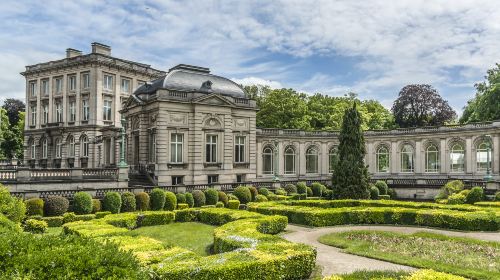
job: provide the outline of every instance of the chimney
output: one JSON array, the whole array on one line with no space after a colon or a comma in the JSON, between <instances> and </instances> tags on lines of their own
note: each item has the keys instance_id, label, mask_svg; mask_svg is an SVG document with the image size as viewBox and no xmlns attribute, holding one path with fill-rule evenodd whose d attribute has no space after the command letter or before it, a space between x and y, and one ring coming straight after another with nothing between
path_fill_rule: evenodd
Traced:
<instances>
[{"instance_id":1,"label":"chimney","mask_svg":"<svg viewBox=\"0 0 500 280\"><path fill-rule=\"evenodd\" d=\"M70 58L80 56L82 55L82 52L78 50L70 48L67 48L66 51L66 58Z\"/></svg>"},{"instance_id":2,"label":"chimney","mask_svg":"<svg viewBox=\"0 0 500 280\"><path fill-rule=\"evenodd\" d=\"M97 53L110 56L111 54L111 47L97 42L93 42L91 45L92 49L92 53Z\"/></svg>"}]
</instances>

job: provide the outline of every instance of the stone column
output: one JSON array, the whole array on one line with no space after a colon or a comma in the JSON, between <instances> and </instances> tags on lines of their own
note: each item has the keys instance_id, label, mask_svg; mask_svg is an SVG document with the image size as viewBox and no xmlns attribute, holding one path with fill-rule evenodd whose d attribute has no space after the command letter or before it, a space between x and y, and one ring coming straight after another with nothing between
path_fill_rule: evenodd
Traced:
<instances>
[{"instance_id":1,"label":"stone column","mask_svg":"<svg viewBox=\"0 0 500 280\"><path fill-rule=\"evenodd\" d=\"M466 161L466 165L465 169L466 173L474 173L472 172L476 169L473 168L475 163L475 161L473 161L473 157L474 151L473 152L472 138L467 136L465 146Z\"/></svg>"},{"instance_id":2,"label":"stone column","mask_svg":"<svg viewBox=\"0 0 500 280\"><path fill-rule=\"evenodd\" d=\"M500 172L500 135L498 134L494 135L492 135L493 148L492 149L492 165L493 169L492 170L492 174L499 174Z\"/></svg>"},{"instance_id":3,"label":"stone column","mask_svg":"<svg viewBox=\"0 0 500 280\"><path fill-rule=\"evenodd\" d=\"M397 148L398 144L397 142L393 141L392 143L391 141L390 160L390 171L392 174L399 173L399 164Z\"/></svg>"},{"instance_id":4,"label":"stone column","mask_svg":"<svg viewBox=\"0 0 500 280\"><path fill-rule=\"evenodd\" d=\"M440 138L440 150L439 148L440 156L440 173L448 173L450 168L449 159L450 158L446 155L449 154L448 149L446 145L446 139L442 138L441 140Z\"/></svg>"},{"instance_id":5,"label":"stone column","mask_svg":"<svg viewBox=\"0 0 500 280\"><path fill-rule=\"evenodd\" d=\"M422 150L422 144L421 140L417 140L416 142L415 140L415 160L414 173L416 174L420 174L424 172L425 168L425 157L423 154L425 151Z\"/></svg>"}]
</instances>

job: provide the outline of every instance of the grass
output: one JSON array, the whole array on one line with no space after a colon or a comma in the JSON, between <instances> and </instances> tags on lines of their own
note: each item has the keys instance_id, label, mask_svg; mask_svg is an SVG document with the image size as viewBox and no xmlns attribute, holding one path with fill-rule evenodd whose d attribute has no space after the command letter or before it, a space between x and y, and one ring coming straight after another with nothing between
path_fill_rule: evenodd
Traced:
<instances>
[{"instance_id":1,"label":"grass","mask_svg":"<svg viewBox=\"0 0 500 280\"><path fill-rule=\"evenodd\" d=\"M47 235L58 235L62 233L62 227L49 227L44 234Z\"/></svg>"},{"instance_id":2,"label":"grass","mask_svg":"<svg viewBox=\"0 0 500 280\"><path fill-rule=\"evenodd\" d=\"M142 227L131 231L125 234L132 236L146 236L160 241L167 246L176 246L188 249L200 255L205 256L210 254L210 249L213 242L213 232L215 227L201 223L189 222L184 223L174 223L165 225Z\"/></svg>"},{"instance_id":3,"label":"grass","mask_svg":"<svg viewBox=\"0 0 500 280\"><path fill-rule=\"evenodd\" d=\"M356 271L352 273L346 274L341 274L338 276L342 277L342 280L360 280L381 279L388 279L386 278L395 279L399 279L403 277L401 276L407 276L411 274L409 272L389 271L373 271L359 270L361 271Z\"/></svg>"},{"instance_id":4,"label":"grass","mask_svg":"<svg viewBox=\"0 0 500 280\"><path fill-rule=\"evenodd\" d=\"M421 268L426 268L477 279L500 279L500 243L481 241L473 239L452 237L430 233L420 232L408 235L406 234L377 231L349 231L325 235L319 238L320 243L342 248L349 253Z\"/></svg>"}]
</instances>

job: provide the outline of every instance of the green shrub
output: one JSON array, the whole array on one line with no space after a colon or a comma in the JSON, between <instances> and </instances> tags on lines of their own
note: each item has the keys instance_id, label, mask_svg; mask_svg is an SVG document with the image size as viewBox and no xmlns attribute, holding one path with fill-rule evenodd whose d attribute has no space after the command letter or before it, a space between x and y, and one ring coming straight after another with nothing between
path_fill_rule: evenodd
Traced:
<instances>
[{"instance_id":1,"label":"green shrub","mask_svg":"<svg viewBox=\"0 0 500 280\"><path fill-rule=\"evenodd\" d=\"M169 191L165 192L165 201L164 210L171 211L175 210L177 205L177 200L176 195L172 192Z\"/></svg>"},{"instance_id":2,"label":"green shrub","mask_svg":"<svg viewBox=\"0 0 500 280\"><path fill-rule=\"evenodd\" d=\"M102 209L101 205L101 201L98 199L92 199L92 213L96 213L101 211Z\"/></svg>"},{"instance_id":3,"label":"green shrub","mask_svg":"<svg viewBox=\"0 0 500 280\"><path fill-rule=\"evenodd\" d=\"M194 207L200 207L205 205L206 203L206 198L204 193L200 190L194 190L192 193L194 201Z\"/></svg>"},{"instance_id":4,"label":"green shrub","mask_svg":"<svg viewBox=\"0 0 500 280\"><path fill-rule=\"evenodd\" d=\"M205 194L206 201L206 205L215 205L218 201L219 196L218 191L212 188L208 188L210 189L205 190L204 194Z\"/></svg>"},{"instance_id":5,"label":"green shrub","mask_svg":"<svg viewBox=\"0 0 500 280\"><path fill-rule=\"evenodd\" d=\"M96 219L100 219L103 218L108 215L113 214L109 211L103 211L101 212L97 212L95 213Z\"/></svg>"},{"instance_id":6,"label":"green shrub","mask_svg":"<svg viewBox=\"0 0 500 280\"><path fill-rule=\"evenodd\" d=\"M16 223L10 220L5 216L0 214L0 236L3 232L7 231L11 232L15 232L17 233L21 231L21 228L18 223Z\"/></svg>"},{"instance_id":7,"label":"green shrub","mask_svg":"<svg viewBox=\"0 0 500 280\"><path fill-rule=\"evenodd\" d=\"M110 211L110 212L115 214L120 212L121 206L122 203L120 194L118 192L108 191L110 192L106 192L104 198L103 203L103 207L105 211Z\"/></svg>"},{"instance_id":8,"label":"green shrub","mask_svg":"<svg viewBox=\"0 0 500 280\"><path fill-rule=\"evenodd\" d=\"M305 194L292 194L291 197L292 200L303 200L307 199L307 195Z\"/></svg>"},{"instance_id":9,"label":"green shrub","mask_svg":"<svg viewBox=\"0 0 500 280\"><path fill-rule=\"evenodd\" d=\"M258 194L260 195L257 195L255 201L258 202L267 202L268 200L266 196L262 195Z\"/></svg>"},{"instance_id":10,"label":"green shrub","mask_svg":"<svg viewBox=\"0 0 500 280\"><path fill-rule=\"evenodd\" d=\"M85 192L78 192L74 195L73 200L73 211L77 214L90 214L92 211L92 196L89 194Z\"/></svg>"},{"instance_id":11,"label":"green shrub","mask_svg":"<svg viewBox=\"0 0 500 280\"><path fill-rule=\"evenodd\" d=\"M132 229L136 228L137 226L139 214L137 213L133 213L129 212L127 213L113 214L105 216L103 219L106 223L114 226L123 228Z\"/></svg>"},{"instance_id":12,"label":"green shrub","mask_svg":"<svg viewBox=\"0 0 500 280\"><path fill-rule=\"evenodd\" d=\"M192 194L191 193L187 193L185 194L186 200L186 205L187 203L190 208L194 207L194 199Z\"/></svg>"},{"instance_id":13,"label":"green shrub","mask_svg":"<svg viewBox=\"0 0 500 280\"><path fill-rule=\"evenodd\" d=\"M312 197L313 195L313 191L310 187L306 187L306 194L308 197Z\"/></svg>"},{"instance_id":14,"label":"green shrub","mask_svg":"<svg viewBox=\"0 0 500 280\"><path fill-rule=\"evenodd\" d=\"M268 188L263 187L258 189L258 193L267 197L270 193Z\"/></svg>"},{"instance_id":15,"label":"green shrub","mask_svg":"<svg viewBox=\"0 0 500 280\"><path fill-rule=\"evenodd\" d=\"M324 196L323 195L323 191L327 188L325 186L319 183L316 182L311 185L311 188L313 192L313 196L320 197Z\"/></svg>"},{"instance_id":16,"label":"green shrub","mask_svg":"<svg viewBox=\"0 0 500 280\"><path fill-rule=\"evenodd\" d=\"M50 196L45 199L44 206L44 210L45 216L60 216L66 212L68 212L67 211L69 207L69 201L65 197L59 196Z\"/></svg>"},{"instance_id":17,"label":"green shrub","mask_svg":"<svg viewBox=\"0 0 500 280\"><path fill-rule=\"evenodd\" d=\"M132 212L136 211L136 202L135 195L131 192L125 192L121 194L122 205L121 206L121 212Z\"/></svg>"},{"instance_id":18,"label":"green shrub","mask_svg":"<svg viewBox=\"0 0 500 280\"><path fill-rule=\"evenodd\" d=\"M222 191L218 191L218 201L223 203L224 207L227 206L228 200L228 196Z\"/></svg>"},{"instance_id":19,"label":"green shrub","mask_svg":"<svg viewBox=\"0 0 500 280\"><path fill-rule=\"evenodd\" d=\"M7 188L0 184L0 213L6 216L10 220L17 223L21 222L24 219L26 211L26 206L22 200L14 197L10 195L10 193Z\"/></svg>"},{"instance_id":20,"label":"green shrub","mask_svg":"<svg viewBox=\"0 0 500 280\"><path fill-rule=\"evenodd\" d=\"M44 233L46 230L48 226L47 222L39 220L32 219L28 219L24 222L23 226L23 230L27 232L36 233Z\"/></svg>"},{"instance_id":21,"label":"green shrub","mask_svg":"<svg viewBox=\"0 0 500 280\"><path fill-rule=\"evenodd\" d=\"M238 197L237 197L233 194L228 194L227 197L228 195L228 200L239 200Z\"/></svg>"},{"instance_id":22,"label":"green shrub","mask_svg":"<svg viewBox=\"0 0 500 280\"><path fill-rule=\"evenodd\" d=\"M464 194L460 193L455 193L457 194L452 194L448 197L447 202L449 204L464 204L466 200L466 196Z\"/></svg>"},{"instance_id":23,"label":"green shrub","mask_svg":"<svg viewBox=\"0 0 500 280\"><path fill-rule=\"evenodd\" d=\"M137 218L138 222L137 225L138 227L145 226L163 225L168 224L174 221L175 217L175 216L174 212L170 211L156 211L154 212L145 212L140 214Z\"/></svg>"},{"instance_id":24,"label":"green shrub","mask_svg":"<svg viewBox=\"0 0 500 280\"><path fill-rule=\"evenodd\" d=\"M370 198L376 200L378 199L379 195L379 190L376 186L372 185L370 187Z\"/></svg>"},{"instance_id":25,"label":"green shrub","mask_svg":"<svg viewBox=\"0 0 500 280\"><path fill-rule=\"evenodd\" d=\"M164 207L166 198L165 191L161 190L163 189L156 188L152 190L150 194L150 204L151 210L158 211L158 210L162 210Z\"/></svg>"},{"instance_id":26,"label":"green shrub","mask_svg":"<svg viewBox=\"0 0 500 280\"><path fill-rule=\"evenodd\" d=\"M43 216L44 202L42 199L38 198L32 198L25 201L26 209L26 215L29 216L34 216L38 215L39 216Z\"/></svg>"},{"instance_id":27,"label":"green shrub","mask_svg":"<svg viewBox=\"0 0 500 280\"><path fill-rule=\"evenodd\" d=\"M291 184L286 184L284 188L283 188L286 192L289 195L293 193L297 193L297 187L295 185ZM277 192L276 194L278 194Z\"/></svg>"},{"instance_id":28,"label":"green shrub","mask_svg":"<svg viewBox=\"0 0 500 280\"><path fill-rule=\"evenodd\" d=\"M480 187L473 187L467 195L466 198L466 203L471 204L482 201L484 198L484 192L482 188Z\"/></svg>"},{"instance_id":29,"label":"green shrub","mask_svg":"<svg viewBox=\"0 0 500 280\"><path fill-rule=\"evenodd\" d=\"M142 211L146 211L150 209L150 197L148 193L144 192L140 192L135 195L136 205L136 210Z\"/></svg>"},{"instance_id":30,"label":"green shrub","mask_svg":"<svg viewBox=\"0 0 500 280\"><path fill-rule=\"evenodd\" d=\"M175 213L175 221L178 222L190 222L195 221L197 220L197 216L198 210L194 209L184 209L182 210L176 210Z\"/></svg>"},{"instance_id":31,"label":"green shrub","mask_svg":"<svg viewBox=\"0 0 500 280\"><path fill-rule=\"evenodd\" d=\"M273 193L270 193L267 197L268 201L273 201L278 200L277 195Z\"/></svg>"},{"instance_id":32,"label":"green shrub","mask_svg":"<svg viewBox=\"0 0 500 280\"><path fill-rule=\"evenodd\" d=\"M63 225L64 221L63 217L61 216L55 216L53 217L42 217L41 220L46 222L49 228L50 227L59 227Z\"/></svg>"},{"instance_id":33,"label":"green shrub","mask_svg":"<svg viewBox=\"0 0 500 280\"><path fill-rule=\"evenodd\" d=\"M391 199L395 199L397 198L397 194L395 190L390 188L389 188L387 192L387 193L390 197Z\"/></svg>"},{"instance_id":34,"label":"green shrub","mask_svg":"<svg viewBox=\"0 0 500 280\"><path fill-rule=\"evenodd\" d=\"M380 196L381 195L387 195L388 187L385 181L377 180L374 185L378 188Z\"/></svg>"},{"instance_id":35,"label":"green shrub","mask_svg":"<svg viewBox=\"0 0 500 280\"><path fill-rule=\"evenodd\" d=\"M323 197L330 199L333 199L333 190L327 189L323 191Z\"/></svg>"},{"instance_id":36,"label":"green shrub","mask_svg":"<svg viewBox=\"0 0 500 280\"><path fill-rule=\"evenodd\" d=\"M177 203L179 204L184 203L185 205L186 201L186 195L183 193L176 193Z\"/></svg>"},{"instance_id":37,"label":"green shrub","mask_svg":"<svg viewBox=\"0 0 500 280\"><path fill-rule=\"evenodd\" d=\"M238 200L229 200L228 203L228 208L231 209L235 209L235 210L239 209L240 203L240 201Z\"/></svg>"},{"instance_id":38,"label":"green shrub","mask_svg":"<svg viewBox=\"0 0 500 280\"><path fill-rule=\"evenodd\" d=\"M495 195L495 201L500 201L500 191L498 192L496 192Z\"/></svg>"},{"instance_id":39,"label":"green shrub","mask_svg":"<svg viewBox=\"0 0 500 280\"><path fill-rule=\"evenodd\" d=\"M296 186L297 192L299 194L306 194L307 196L307 184L306 186L305 182L298 182Z\"/></svg>"},{"instance_id":40,"label":"green shrub","mask_svg":"<svg viewBox=\"0 0 500 280\"><path fill-rule=\"evenodd\" d=\"M234 190L233 195L235 195L242 204L247 204L245 203L251 202L252 199L250 189L249 191L248 187L243 186L239 186Z\"/></svg>"},{"instance_id":41,"label":"green shrub","mask_svg":"<svg viewBox=\"0 0 500 280\"><path fill-rule=\"evenodd\" d=\"M225 206L223 202L219 201L218 201L215 206L217 208L224 208Z\"/></svg>"},{"instance_id":42,"label":"green shrub","mask_svg":"<svg viewBox=\"0 0 500 280\"><path fill-rule=\"evenodd\" d=\"M380 195L377 197L381 200L387 200L391 199L389 195Z\"/></svg>"},{"instance_id":43,"label":"green shrub","mask_svg":"<svg viewBox=\"0 0 500 280\"><path fill-rule=\"evenodd\" d=\"M178 203L177 205L177 209L179 210L188 209L189 207L190 206L186 203Z\"/></svg>"},{"instance_id":44,"label":"green shrub","mask_svg":"<svg viewBox=\"0 0 500 280\"><path fill-rule=\"evenodd\" d=\"M63 223L67 223L76 221L76 214L73 212L68 212L63 214Z\"/></svg>"},{"instance_id":45,"label":"green shrub","mask_svg":"<svg viewBox=\"0 0 500 280\"><path fill-rule=\"evenodd\" d=\"M435 198L435 200L446 199L451 195L454 194L458 193L464 189L464 185L462 181L458 180L454 180L448 182L441 188L439 193Z\"/></svg>"},{"instance_id":46,"label":"green shrub","mask_svg":"<svg viewBox=\"0 0 500 280\"><path fill-rule=\"evenodd\" d=\"M251 201L255 201L255 197L258 195L258 191L257 188L256 188L252 186L248 186L249 191L250 189L251 197Z\"/></svg>"}]
</instances>

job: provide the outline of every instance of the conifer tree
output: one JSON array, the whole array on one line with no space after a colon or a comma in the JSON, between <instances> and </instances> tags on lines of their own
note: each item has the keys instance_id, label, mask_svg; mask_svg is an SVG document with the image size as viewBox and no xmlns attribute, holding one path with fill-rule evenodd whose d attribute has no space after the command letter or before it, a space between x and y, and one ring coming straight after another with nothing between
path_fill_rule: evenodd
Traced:
<instances>
[{"instance_id":1,"label":"conifer tree","mask_svg":"<svg viewBox=\"0 0 500 280\"><path fill-rule=\"evenodd\" d=\"M356 102L353 107L346 110L343 121L339 138L340 142L338 149L336 158L333 163L333 174L332 183L334 192L333 197L337 199L365 199L370 197L368 169L364 162L364 158L366 151L363 133L361 126L362 119L356 107Z\"/></svg>"}]
</instances>

